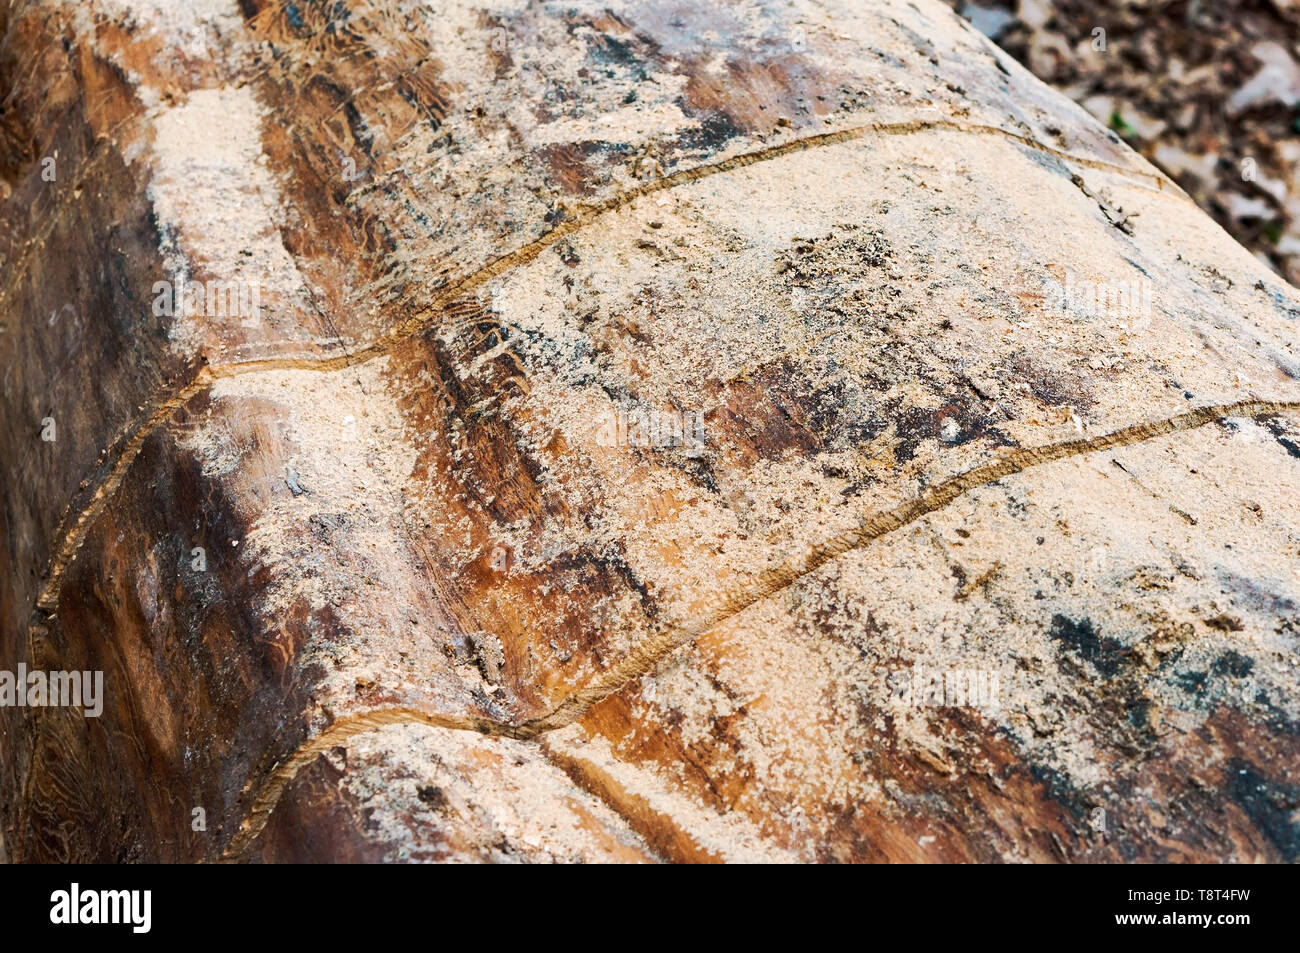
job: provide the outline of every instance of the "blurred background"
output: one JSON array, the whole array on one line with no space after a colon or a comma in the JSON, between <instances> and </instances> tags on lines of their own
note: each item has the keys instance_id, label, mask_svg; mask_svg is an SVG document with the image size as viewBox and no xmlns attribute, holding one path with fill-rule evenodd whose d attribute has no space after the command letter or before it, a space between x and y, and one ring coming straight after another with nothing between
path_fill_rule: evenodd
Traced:
<instances>
[{"instance_id":1,"label":"blurred background","mask_svg":"<svg viewBox=\"0 0 1300 953\"><path fill-rule=\"evenodd\" d=\"M1292 283L1300 282L1300 0L1174 0L982 0L980 4L947 0L956 10L1044 81L1060 89L1126 139L1130 145L1172 177L1233 236Z\"/></svg>"}]
</instances>

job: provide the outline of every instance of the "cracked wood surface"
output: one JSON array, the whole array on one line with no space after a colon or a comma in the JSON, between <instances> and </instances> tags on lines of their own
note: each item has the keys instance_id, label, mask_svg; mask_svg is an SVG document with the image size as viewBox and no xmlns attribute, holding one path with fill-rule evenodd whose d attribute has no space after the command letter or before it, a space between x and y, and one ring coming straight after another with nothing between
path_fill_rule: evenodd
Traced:
<instances>
[{"instance_id":1,"label":"cracked wood surface","mask_svg":"<svg viewBox=\"0 0 1300 953\"><path fill-rule=\"evenodd\" d=\"M1295 293L1222 233L1172 183L937 4L481 4L225 2L125 3L12 2L3 16L0 190L6 471L0 668L103 669L108 703L100 720L57 709L2 712L4 842L15 859L951 860L1295 859L1300 436ZM262 314L154 314L155 281L254 283ZM999 675L998 707L915 707L898 690L911 673L971 670ZM703 446L608 445L612 414L702 413ZM1142 288L1150 309L1088 309L1078 288ZM56 418L58 440L39 440L42 418Z\"/></svg>"}]
</instances>

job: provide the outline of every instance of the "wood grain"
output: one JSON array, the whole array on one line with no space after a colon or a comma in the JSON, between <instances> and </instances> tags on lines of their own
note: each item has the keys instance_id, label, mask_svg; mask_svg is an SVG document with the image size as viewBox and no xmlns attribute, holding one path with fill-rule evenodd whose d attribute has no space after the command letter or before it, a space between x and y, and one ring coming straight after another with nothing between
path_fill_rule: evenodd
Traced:
<instances>
[{"instance_id":1,"label":"wood grain","mask_svg":"<svg viewBox=\"0 0 1300 953\"><path fill-rule=\"evenodd\" d=\"M106 710L2 709L0 813L10 860L1077 861L1297 859L1296 641L1300 636L1300 373L1297 293L1229 239L1168 179L935 2L862 4L503 3L245 0L187 5L29 0L0 12L0 237L5 471L0 582L0 666L104 671ZM156 282L256 287L260 312L157 311ZM996 673L999 705L919 704L903 690L915 677Z\"/></svg>"}]
</instances>

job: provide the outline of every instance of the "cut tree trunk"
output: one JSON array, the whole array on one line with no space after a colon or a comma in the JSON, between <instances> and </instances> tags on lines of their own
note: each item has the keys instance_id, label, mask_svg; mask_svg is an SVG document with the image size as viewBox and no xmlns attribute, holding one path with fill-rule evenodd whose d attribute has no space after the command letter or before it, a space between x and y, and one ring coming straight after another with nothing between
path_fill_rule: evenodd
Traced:
<instances>
[{"instance_id":1,"label":"cut tree trunk","mask_svg":"<svg viewBox=\"0 0 1300 953\"><path fill-rule=\"evenodd\" d=\"M1295 860L1300 855L1297 642L1300 638L1300 295L1232 241L1169 180L937 3L484 2L11 0L2 18L0 152L4 482L0 670L103 672L103 706L0 708L0 789L5 847L10 860Z\"/></svg>"}]
</instances>

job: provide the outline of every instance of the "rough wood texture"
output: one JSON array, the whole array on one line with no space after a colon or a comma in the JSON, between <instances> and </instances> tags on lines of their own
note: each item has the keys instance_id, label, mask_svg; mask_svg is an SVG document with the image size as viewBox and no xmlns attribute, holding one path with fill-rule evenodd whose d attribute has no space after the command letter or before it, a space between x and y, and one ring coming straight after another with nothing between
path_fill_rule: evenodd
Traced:
<instances>
[{"instance_id":1,"label":"rough wood texture","mask_svg":"<svg viewBox=\"0 0 1300 953\"><path fill-rule=\"evenodd\" d=\"M1300 853L1296 663L1300 624L1300 296L1236 245L1168 180L936 3L414 2L273 0L12 0L2 17L0 136L4 483L0 668L103 669L108 701L99 720L62 709L3 709L1 798L7 853L18 860L582 859L1055 860L1295 860ZM156 281L252 285L261 314L155 314ZM913 674L970 670L998 676L1000 707L919 706L900 688ZM611 414L702 414L703 446L608 440ZM1088 307L1083 284L1142 289L1151 311Z\"/></svg>"}]
</instances>

